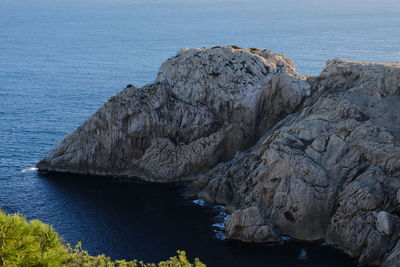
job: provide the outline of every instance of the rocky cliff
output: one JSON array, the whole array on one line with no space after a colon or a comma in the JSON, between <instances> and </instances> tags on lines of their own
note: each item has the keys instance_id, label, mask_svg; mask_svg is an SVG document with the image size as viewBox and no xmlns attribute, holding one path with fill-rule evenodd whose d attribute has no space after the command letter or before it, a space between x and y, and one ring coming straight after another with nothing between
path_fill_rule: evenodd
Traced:
<instances>
[{"instance_id":1,"label":"rocky cliff","mask_svg":"<svg viewBox=\"0 0 400 267\"><path fill-rule=\"evenodd\" d=\"M38 164L39 170L118 176L136 176L148 181L163 182L191 180L190 193L199 196L207 201L224 204L232 214L226 224L227 237L256 242L275 241L281 234L304 240L325 239L328 243L337 245L365 265L400 266L400 64L366 63L337 60L328 61L320 76L306 78L297 73L292 62L284 56L265 50L230 47L215 47L183 50L162 65L155 82L142 88L128 87L108 101L76 131L64 138L50 154Z\"/></svg>"},{"instance_id":2,"label":"rocky cliff","mask_svg":"<svg viewBox=\"0 0 400 267\"><path fill-rule=\"evenodd\" d=\"M154 182L180 181L191 178L197 173L207 171L218 163L229 160L238 152L251 146L270 128L277 122L295 110L309 93L310 87L303 77L296 73L292 62L284 56L267 51L236 49L230 47L218 48L209 49L183 49L174 57L162 64L155 83L139 88L129 86L119 94L109 99L99 110L74 132L62 140L52 153L38 164L39 169L49 171L57 171L88 174L135 176Z\"/></svg>"}]
</instances>

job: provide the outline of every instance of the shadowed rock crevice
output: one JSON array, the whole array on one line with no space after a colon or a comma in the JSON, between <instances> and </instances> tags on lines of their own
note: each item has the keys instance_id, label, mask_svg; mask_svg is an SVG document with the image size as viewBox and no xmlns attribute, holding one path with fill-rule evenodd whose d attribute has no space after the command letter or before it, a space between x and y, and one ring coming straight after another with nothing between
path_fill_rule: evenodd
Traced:
<instances>
[{"instance_id":1,"label":"shadowed rock crevice","mask_svg":"<svg viewBox=\"0 0 400 267\"><path fill-rule=\"evenodd\" d=\"M296 73L294 65L288 58L267 50L245 49L232 46L182 50L174 57L163 63L155 82L142 88L128 87L108 101L78 129L63 139L49 155L37 164L40 170L104 175L133 176L155 182L192 181L188 192L209 202L223 204L231 214L225 226L227 237L250 242L277 241L282 234L304 240L324 240L341 248L364 264L388 266L399 266L400 258L400 64L355 62L337 59L329 61L319 77L304 77Z\"/></svg>"}]
</instances>

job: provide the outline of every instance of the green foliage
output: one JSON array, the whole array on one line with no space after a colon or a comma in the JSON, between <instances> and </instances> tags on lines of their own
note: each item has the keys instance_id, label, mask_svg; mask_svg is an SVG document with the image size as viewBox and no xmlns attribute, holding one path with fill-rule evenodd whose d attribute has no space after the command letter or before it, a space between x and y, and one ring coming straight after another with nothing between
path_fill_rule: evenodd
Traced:
<instances>
[{"instance_id":1,"label":"green foliage","mask_svg":"<svg viewBox=\"0 0 400 267\"><path fill-rule=\"evenodd\" d=\"M79 241L75 248L71 248L68 244L67 251L68 249L68 255L67 259L64 263L64 266L73 267L89 267L93 266L106 267L112 267L116 266L125 267L134 267L138 266L138 261L135 260L131 261L120 260L114 261L108 257L103 254L96 256L91 256L87 251L82 249L82 245Z\"/></svg>"},{"instance_id":2,"label":"green foliage","mask_svg":"<svg viewBox=\"0 0 400 267\"><path fill-rule=\"evenodd\" d=\"M189 262L184 251L177 251L177 256L171 257L168 261L163 261L157 264L144 262L135 260L131 261L119 260L114 261L105 255L91 256L87 251L83 250L80 242L72 249L69 244L64 245L61 239L53 228L37 220L28 221L20 215L7 215L0 209L0 266L21 266L56 267L60 266L73 267L205 267L206 265L196 258L193 264Z\"/></svg>"},{"instance_id":3,"label":"green foliage","mask_svg":"<svg viewBox=\"0 0 400 267\"><path fill-rule=\"evenodd\" d=\"M249 51L254 54L258 54L259 55L261 51L259 48L256 48L252 47L254 48L249 48Z\"/></svg>"},{"instance_id":4,"label":"green foliage","mask_svg":"<svg viewBox=\"0 0 400 267\"><path fill-rule=\"evenodd\" d=\"M60 237L57 234L51 227L39 221L35 220L28 222L22 217L18 215L7 215L0 210L0 266L62 266L67 254L66 249L62 244Z\"/></svg>"},{"instance_id":5,"label":"green foliage","mask_svg":"<svg viewBox=\"0 0 400 267\"><path fill-rule=\"evenodd\" d=\"M160 267L205 267L207 266L203 263L197 258L195 259L194 264L191 264L187 259L185 251L177 251L178 255L179 256L171 257L169 260L160 262L158 265ZM146 267L151 267L148 265L146 265ZM152 265L155 266L157 265Z\"/></svg>"}]
</instances>

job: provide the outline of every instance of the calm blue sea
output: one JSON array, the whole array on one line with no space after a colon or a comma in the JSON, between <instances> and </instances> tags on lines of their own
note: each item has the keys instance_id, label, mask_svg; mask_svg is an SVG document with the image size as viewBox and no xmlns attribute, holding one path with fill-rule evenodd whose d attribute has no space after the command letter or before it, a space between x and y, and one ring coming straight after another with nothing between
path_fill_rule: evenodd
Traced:
<instances>
[{"instance_id":1,"label":"calm blue sea","mask_svg":"<svg viewBox=\"0 0 400 267\"><path fill-rule=\"evenodd\" d=\"M44 176L32 171L20 172L33 166L64 136L76 128L108 98L130 83L140 86L153 81L160 64L182 47L197 47L234 44L239 46L265 48L285 54L294 60L301 74L316 75L322 70L325 60L338 57L366 61L400 61L400 0L335 0L264 0L73 0L0 0L0 208L8 212L18 212L30 219L39 219L54 226L67 242L74 244L79 240L83 241L84 247L94 254L105 253L115 258L134 258L157 261L173 255L176 249L187 250L190 257L198 256L211 266L352 266L354 262L333 248L319 243L303 243L288 241L280 245L245 245L239 242L223 241L215 238L220 208L195 205L192 201L181 197L181 187L144 184L126 180L58 175Z\"/></svg>"}]
</instances>

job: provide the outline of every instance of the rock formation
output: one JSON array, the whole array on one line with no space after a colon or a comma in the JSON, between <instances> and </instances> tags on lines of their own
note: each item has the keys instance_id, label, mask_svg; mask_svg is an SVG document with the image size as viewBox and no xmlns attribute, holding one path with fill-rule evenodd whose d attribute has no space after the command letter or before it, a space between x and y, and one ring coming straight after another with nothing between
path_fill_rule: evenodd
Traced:
<instances>
[{"instance_id":1,"label":"rock formation","mask_svg":"<svg viewBox=\"0 0 400 267\"><path fill-rule=\"evenodd\" d=\"M236 49L232 47L210 49L183 49L174 57L162 64L155 82L142 88L127 87L119 94L111 98L92 116L74 132L62 140L49 156L38 164L39 170L103 175L136 176L146 180L158 182L189 180L195 174L206 171L220 162L229 160L238 152L251 146L261 137L263 133L288 114L294 111L309 93L309 86L305 79L295 72L293 63L287 57L267 51Z\"/></svg>"},{"instance_id":2,"label":"rock formation","mask_svg":"<svg viewBox=\"0 0 400 267\"><path fill-rule=\"evenodd\" d=\"M228 237L235 239L239 239L243 241L250 242L267 242L278 241L279 237L270 226L266 225L257 207L251 207L244 209L235 211L228 219L225 225L225 231Z\"/></svg>"},{"instance_id":3,"label":"rock formation","mask_svg":"<svg viewBox=\"0 0 400 267\"><path fill-rule=\"evenodd\" d=\"M74 132L62 140L49 156L38 163L39 170L108 175L137 176L150 181L162 182L192 180L189 192L210 202L224 204L232 214L228 219L225 228L228 237L248 241L275 241L281 234L304 240L324 240L341 248L364 264L388 266L400 266L400 64L366 63L338 60L329 61L320 76L306 78L296 73L293 63L285 57L266 50L216 47L183 50L162 65L155 83L141 88L127 87L118 95L109 99L102 108Z\"/></svg>"},{"instance_id":4,"label":"rock formation","mask_svg":"<svg viewBox=\"0 0 400 267\"><path fill-rule=\"evenodd\" d=\"M370 264L392 266L400 263L400 216L400 203L396 200L400 185L400 65L370 64L336 60L328 62L326 67L319 77L309 79L313 92L298 111L288 116L269 131L251 148L236 155L233 160L218 165L194 183L194 188L204 200L225 204L231 210L240 210L255 206L259 209L264 220L276 233L304 240L313 240L324 239L331 244L336 244L352 256L359 257L362 264ZM244 240L248 237L238 237Z\"/></svg>"}]
</instances>

